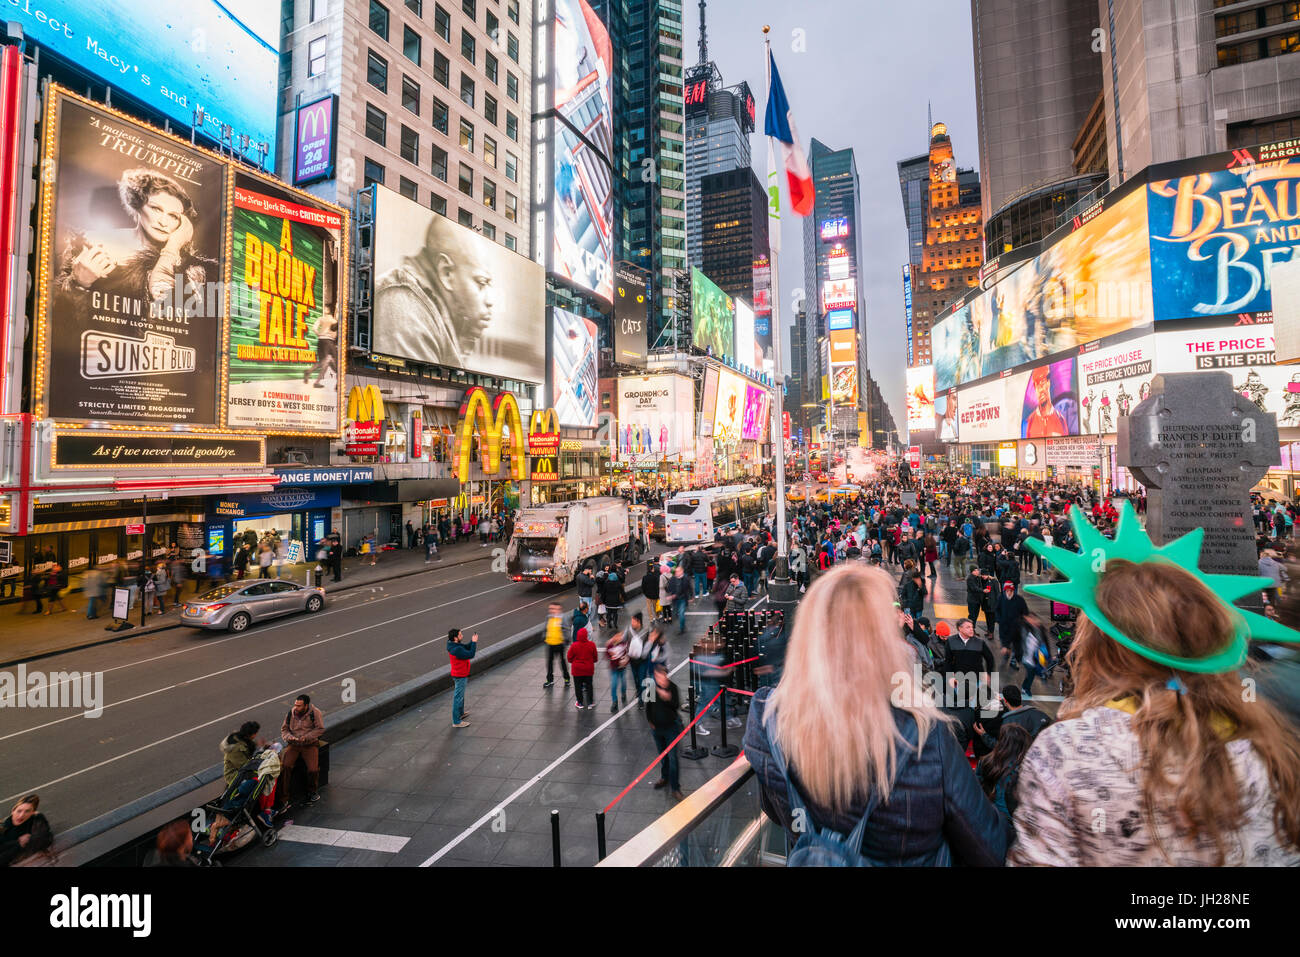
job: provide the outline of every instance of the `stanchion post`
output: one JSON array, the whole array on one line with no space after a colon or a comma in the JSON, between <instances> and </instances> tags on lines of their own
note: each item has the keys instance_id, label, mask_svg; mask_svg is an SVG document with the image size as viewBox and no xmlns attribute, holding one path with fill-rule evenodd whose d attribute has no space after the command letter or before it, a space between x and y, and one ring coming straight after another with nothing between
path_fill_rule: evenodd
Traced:
<instances>
[{"instance_id":1,"label":"stanchion post","mask_svg":"<svg viewBox=\"0 0 1300 957\"><path fill-rule=\"evenodd\" d=\"M606 845L605 816L605 811L597 812L596 818L597 830L598 856L598 861L604 860L607 854Z\"/></svg>"},{"instance_id":2,"label":"stanchion post","mask_svg":"<svg viewBox=\"0 0 1300 957\"><path fill-rule=\"evenodd\" d=\"M721 733L722 737L721 744L712 749L712 754L716 757L727 759L734 758L739 752L739 748L733 745L729 745L727 739L727 726L728 718L727 693L729 688L728 679L724 678L722 683L721 706Z\"/></svg>"},{"instance_id":3,"label":"stanchion post","mask_svg":"<svg viewBox=\"0 0 1300 957\"><path fill-rule=\"evenodd\" d=\"M553 868L561 868L560 830L559 812L556 808L551 811L551 827L553 850Z\"/></svg>"},{"instance_id":4,"label":"stanchion post","mask_svg":"<svg viewBox=\"0 0 1300 957\"><path fill-rule=\"evenodd\" d=\"M693 722L690 729L691 742L689 747L682 749L681 753L683 757L692 760L700 760L709 753L708 749L699 746L697 742L696 731L697 722ZM688 698L690 706L690 714L693 720L696 714L696 701L694 684L688 686Z\"/></svg>"}]
</instances>

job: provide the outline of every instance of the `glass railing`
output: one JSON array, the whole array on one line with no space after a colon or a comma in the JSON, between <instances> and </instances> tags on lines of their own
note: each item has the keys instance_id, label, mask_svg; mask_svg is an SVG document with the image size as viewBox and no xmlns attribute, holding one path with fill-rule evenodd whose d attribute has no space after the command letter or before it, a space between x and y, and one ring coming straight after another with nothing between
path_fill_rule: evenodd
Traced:
<instances>
[{"instance_id":1,"label":"glass railing","mask_svg":"<svg viewBox=\"0 0 1300 957\"><path fill-rule=\"evenodd\" d=\"M759 785L753 769L742 754L729 766L603 860L598 867L730 867L785 866L785 833L765 817L759 803Z\"/></svg>"}]
</instances>

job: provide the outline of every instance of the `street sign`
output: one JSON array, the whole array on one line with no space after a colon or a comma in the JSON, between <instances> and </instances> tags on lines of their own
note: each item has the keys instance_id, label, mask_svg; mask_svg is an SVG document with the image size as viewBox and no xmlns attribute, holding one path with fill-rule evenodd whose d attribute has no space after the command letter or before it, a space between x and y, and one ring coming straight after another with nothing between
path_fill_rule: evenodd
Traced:
<instances>
[{"instance_id":1,"label":"street sign","mask_svg":"<svg viewBox=\"0 0 1300 957\"><path fill-rule=\"evenodd\" d=\"M133 524L128 523L126 526L126 535L141 535L145 534L145 526L143 523Z\"/></svg>"}]
</instances>

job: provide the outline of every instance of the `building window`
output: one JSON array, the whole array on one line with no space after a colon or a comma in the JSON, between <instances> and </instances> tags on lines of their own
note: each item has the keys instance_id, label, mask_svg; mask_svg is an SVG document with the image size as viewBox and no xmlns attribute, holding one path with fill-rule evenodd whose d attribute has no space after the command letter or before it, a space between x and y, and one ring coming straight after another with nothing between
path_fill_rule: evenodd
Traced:
<instances>
[{"instance_id":1,"label":"building window","mask_svg":"<svg viewBox=\"0 0 1300 957\"><path fill-rule=\"evenodd\" d=\"M449 88L450 84L449 65L449 60L444 54L439 51L435 50L433 60L433 67L432 74L436 80L444 86Z\"/></svg>"},{"instance_id":2,"label":"building window","mask_svg":"<svg viewBox=\"0 0 1300 957\"><path fill-rule=\"evenodd\" d=\"M410 200L418 202L418 188L416 183L404 177L399 177L399 193L404 197Z\"/></svg>"},{"instance_id":3,"label":"building window","mask_svg":"<svg viewBox=\"0 0 1300 957\"><path fill-rule=\"evenodd\" d=\"M462 148L472 153L474 150L474 128L472 123L463 118L460 121L460 126L459 143Z\"/></svg>"},{"instance_id":4,"label":"building window","mask_svg":"<svg viewBox=\"0 0 1300 957\"><path fill-rule=\"evenodd\" d=\"M519 62L519 49L518 38L511 32L507 32L507 53L509 57L517 63Z\"/></svg>"},{"instance_id":5,"label":"building window","mask_svg":"<svg viewBox=\"0 0 1300 957\"><path fill-rule=\"evenodd\" d=\"M403 54L418 66L421 62L421 51L422 39L418 32L414 31L408 26L404 26Z\"/></svg>"},{"instance_id":6,"label":"building window","mask_svg":"<svg viewBox=\"0 0 1300 957\"><path fill-rule=\"evenodd\" d=\"M459 165L459 190L464 194L472 197L473 193L473 169L467 164L462 161Z\"/></svg>"},{"instance_id":7,"label":"building window","mask_svg":"<svg viewBox=\"0 0 1300 957\"><path fill-rule=\"evenodd\" d=\"M409 78L404 76L402 87L402 106L418 117L420 114L420 86Z\"/></svg>"},{"instance_id":8,"label":"building window","mask_svg":"<svg viewBox=\"0 0 1300 957\"><path fill-rule=\"evenodd\" d=\"M497 145L495 139L485 135L483 139L483 153L485 162L493 168L497 168Z\"/></svg>"},{"instance_id":9,"label":"building window","mask_svg":"<svg viewBox=\"0 0 1300 957\"><path fill-rule=\"evenodd\" d=\"M368 55L367 82L371 85L383 92L387 92L387 77L388 65L385 59L370 51Z\"/></svg>"},{"instance_id":10,"label":"building window","mask_svg":"<svg viewBox=\"0 0 1300 957\"><path fill-rule=\"evenodd\" d=\"M375 183L383 185L385 176L385 167L367 158L364 161L364 179L363 186L368 186Z\"/></svg>"},{"instance_id":11,"label":"building window","mask_svg":"<svg viewBox=\"0 0 1300 957\"><path fill-rule=\"evenodd\" d=\"M458 220L459 224L468 228L473 228L473 218L471 212L461 207L458 211Z\"/></svg>"},{"instance_id":12,"label":"building window","mask_svg":"<svg viewBox=\"0 0 1300 957\"><path fill-rule=\"evenodd\" d=\"M499 62L493 54L489 53L485 53L485 73L489 81L494 84L499 83Z\"/></svg>"},{"instance_id":13,"label":"building window","mask_svg":"<svg viewBox=\"0 0 1300 957\"><path fill-rule=\"evenodd\" d=\"M436 4L434 17L435 31L444 41L450 42L450 15L442 6Z\"/></svg>"},{"instance_id":14,"label":"building window","mask_svg":"<svg viewBox=\"0 0 1300 957\"><path fill-rule=\"evenodd\" d=\"M449 133L449 110L447 105L436 98L433 97L431 111L431 122L435 129L445 135Z\"/></svg>"},{"instance_id":15,"label":"building window","mask_svg":"<svg viewBox=\"0 0 1300 957\"><path fill-rule=\"evenodd\" d=\"M507 12L511 21L518 25L520 22L520 9L518 0L508 0L507 7Z\"/></svg>"},{"instance_id":16,"label":"building window","mask_svg":"<svg viewBox=\"0 0 1300 957\"><path fill-rule=\"evenodd\" d=\"M386 115L372 105L367 104L366 111L365 133L366 137L382 146L386 146Z\"/></svg>"},{"instance_id":17,"label":"building window","mask_svg":"<svg viewBox=\"0 0 1300 957\"><path fill-rule=\"evenodd\" d=\"M401 154L402 158L418 166L419 139L418 133L402 124L401 131Z\"/></svg>"},{"instance_id":18,"label":"building window","mask_svg":"<svg viewBox=\"0 0 1300 957\"><path fill-rule=\"evenodd\" d=\"M448 154L446 150L435 144L431 148L432 155L431 170L432 174L439 179L446 182L448 175Z\"/></svg>"},{"instance_id":19,"label":"building window","mask_svg":"<svg viewBox=\"0 0 1300 957\"><path fill-rule=\"evenodd\" d=\"M518 141L518 117L514 114L507 111L506 120L506 134L513 140Z\"/></svg>"},{"instance_id":20,"label":"building window","mask_svg":"<svg viewBox=\"0 0 1300 957\"><path fill-rule=\"evenodd\" d=\"M462 0L462 9L466 16L473 20L476 18L476 0Z\"/></svg>"},{"instance_id":21,"label":"building window","mask_svg":"<svg viewBox=\"0 0 1300 957\"><path fill-rule=\"evenodd\" d=\"M511 234L505 234L504 240L504 244L506 248L513 251L517 251L517 238Z\"/></svg>"},{"instance_id":22,"label":"building window","mask_svg":"<svg viewBox=\"0 0 1300 957\"><path fill-rule=\"evenodd\" d=\"M319 37L309 42L308 49L308 77L315 76L325 73L326 65L327 37Z\"/></svg>"},{"instance_id":23,"label":"building window","mask_svg":"<svg viewBox=\"0 0 1300 957\"><path fill-rule=\"evenodd\" d=\"M485 31L488 36L494 45L498 44L499 34L499 18L490 11L485 13Z\"/></svg>"},{"instance_id":24,"label":"building window","mask_svg":"<svg viewBox=\"0 0 1300 957\"><path fill-rule=\"evenodd\" d=\"M471 64L475 62L476 54L476 44L475 39L471 33L466 29L462 29L461 46L461 53Z\"/></svg>"},{"instance_id":25,"label":"building window","mask_svg":"<svg viewBox=\"0 0 1300 957\"><path fill-rule=\"evenodd\" d=\"M422 16L422 0L405 0L406 5L417 17Z\"/></svg>"},{"instance_id":26,"label":"building window","mask_svg":"<svg viewBox=\"0 0 1300 957\"><path fill-rule=\"evenodd\" d=\"M504 210L506 219L511 222L518 222L518 200L515 195L507 192L505 195L505 208Z\"/></svg>"},{"instance_id":27,"label":"building window","mask_svg":"<svg viewBox=\"0 0 1300 957\"><path fill-rule=\"evenodd\" d=\"M496 185L493 181L483 178L483 204L488 208L494 210L497 208L496 203Z\"/></svg>"},{"instance_id":28,"label":"building window","mask_svg":"<svg viewBox=\"0 0 1300 957\"><path fill-rule=\"evenodd\" d=\"M505 174L508 179L513 182L517 182L518 178L517 163L518 165L517 157L513 154L507 151L505 157Z\"/></svg>"},{"instance_id":29,"label":"building window","mask_svg":"<svg viewBox=\"0 0 1300 957\"><path fill-rule=\"evenodd\" d=\"M498 121L498 101L494 96L485 93L484 108L484 115L487 120L495 125Z\"/></svg>"},{"instance_id":30,"label":"building window","mask_svg":"<svg viewBox=\"0 0 1300 957\"><path fill-rule=\"evenodd\" d=\"M323 16L326 12L328 4L328 0L310 0L309 7L309 22L315 22Z\"/></svg>"},{"instance_id":31,"label":"building window","mask_svg":"<svg viewBox=\"0 0 1300 957\"><path fill-rule=\"evenodd\" d=\"M374 0L370 0L369 11L369 25L371 30L387 41L389 34L389 12L387 8Z\"/></svg>"},{"instance_id":32,"label":"building window","mask_svg":"<svg viewBox=\"0 0 1300 957\"><path fill-rule=\"evenodd\" d=\"M460 79L460 99L467 105L473 108L475 104L475 84L472 78L467 74L462 71Z\"/></svg>"},{"instance_id":33,"label":"building window","mask_svg":"<svg viewBox=\"0 0 1300 957\"><path fill-rule=\"evenodd\" d=\"M519 81L517 76L508 72L507 74L506 89L508 97L515 102L519 102Z\"/></svg>"},{"instance_id":34,"label":"building window","mask_svg":"<svg viewBox=\"0 0 1300 957\"><path fill-rule=\"evenodd\" d=\"M440 196L436 193L431 192L430 197L430 208L436 213L445 217L447 214L447 201L445 197Z\"/></svg>"},{"instance_id":35,"label":"building window","mask_svg":"<svg viewBox=\"0 0 1300 957\"><path fill-rule=\"evenodd\" d=\"M291 84L292 80L292 50L290 49L281 54L280 59L280 67L279 88L283 89Z\"/></svg>"}]
</instances>

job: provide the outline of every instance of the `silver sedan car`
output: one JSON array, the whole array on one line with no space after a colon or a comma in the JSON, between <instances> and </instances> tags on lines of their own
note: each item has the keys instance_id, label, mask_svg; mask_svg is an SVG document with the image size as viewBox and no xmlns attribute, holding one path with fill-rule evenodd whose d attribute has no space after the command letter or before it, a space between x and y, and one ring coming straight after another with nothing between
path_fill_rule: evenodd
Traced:
<instances>
[{"instance_id":1,"label":"silver sedan car","mask_svg":"<svg viewBox=\"0 0 1300 957\"><path fill-rule=\"evenodd\" d=\"M324 607L325 599L323 589L285 580L273 579L261 579L229 583L197 596L183 603L181 623L193 627L217 630L244 631L254 622L303 611L315 613Z\"/></svg>"}]
</instances>

